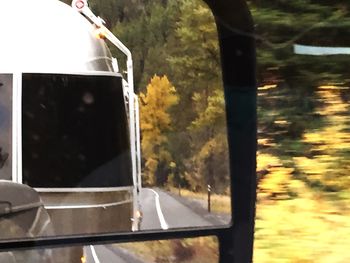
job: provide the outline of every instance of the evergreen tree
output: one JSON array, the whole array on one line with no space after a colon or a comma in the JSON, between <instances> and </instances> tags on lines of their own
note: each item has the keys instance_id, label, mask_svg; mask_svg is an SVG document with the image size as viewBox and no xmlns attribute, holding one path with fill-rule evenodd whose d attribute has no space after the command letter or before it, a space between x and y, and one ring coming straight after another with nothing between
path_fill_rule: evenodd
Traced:
<instances>
[{"instance_id":1,"label":"evergreen tree","mask_svg":"<svg viewBox=\"0 0 350 263\"><path fill-rule=\"evenodd\" d=\"M228 177L227 156L226 123L225 116L223 90L221 82L220 62L217 31L213 17L209 9L203 4L198 1L190 0L182 0L180 4L180 15L176 30L176 34L178 45L169 58L175 78L181 100L178 106L182 111L177 110L174 118L181 140L174 138L173 149L177 151L178 165L192 189L199 190L205 190L207 184L212 184L213 190L221 193L226 190Z\"/></svg>"},{"instance_id":2,"label":"evergreen tree","mask_svg":"<svg viewBox=\"0 0 350 263\"><path fill-rule=\"evenodd\" d=\"M154 1L146 1L135 4L141 12L136 12L127 19L117 22L113 27L113 33L119 37L131 51L133 55L134 65L135 86L137 90L143 91L145 88L149 79L155 74L163 75L165 74L169 75L170 70L166 59L169 53L168 38L171 38L177 15L177 1L173 0L169 1L165 4L161 1L156 0ZM112 53L117 54L116 50L112 48Z\"/></svg>"},{"instance_id":3,"label":"evergreen tree","mask_svg":"<svg viewBox=\"0 0 350 263\"><path fill-rule=\"evenodd\" d=\"M289 1L281 0L275 0L271 1L250 1L250 5L256 26L256 36L258 47L258 77L260 82L266 79L285 84L291 88L307 89L316 87L322 84L329 84L330 81L336 82L341 79L349 81L347 74L345 65L347 59L342 56L334 56L331 61L325 56L321 57L317 56L303 56L294 54L293 49L293 44L302 44L318 46L350 46L350 23L349 12L350 4L343 2L318 1L308 0Z\"/></svg>"}]
</instances>

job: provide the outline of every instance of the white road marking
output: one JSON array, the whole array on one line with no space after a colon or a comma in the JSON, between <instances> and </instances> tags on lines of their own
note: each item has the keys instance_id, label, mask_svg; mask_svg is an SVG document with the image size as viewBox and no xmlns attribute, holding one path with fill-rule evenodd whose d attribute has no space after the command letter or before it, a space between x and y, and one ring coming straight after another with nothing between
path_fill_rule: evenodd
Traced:
<instances>
[{"instance_id":1,"label":"white road marking","mask_svg":"<svg viewBox=\"0 0 350 263\"><path fill-rule=\"evenodd\" d=\"M157 192L152 189L146 188L147 189L151 191L155 194L155 198L156 208L158 216L161 226L161 227L163 230L167 230L169 228L168 225L165 220L160 206L159 195Z\"/></svg>"},{"instance_id":2,"label":"white road marking","mask_svg":"<svg viewBox=\"0 0 350 263\"><path fill-rule=\"evenodd\" d=\"M90 247L94 261L96 263L100 263L99 259L96 253L94 246L90 245Z\"/></svg>"}]
</instances>

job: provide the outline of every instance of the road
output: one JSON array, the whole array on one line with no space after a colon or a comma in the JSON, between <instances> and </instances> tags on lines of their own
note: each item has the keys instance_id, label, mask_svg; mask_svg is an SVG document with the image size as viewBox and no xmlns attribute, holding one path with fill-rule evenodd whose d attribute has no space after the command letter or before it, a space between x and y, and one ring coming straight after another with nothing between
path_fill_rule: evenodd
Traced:
<instances>
[{"instance_id":1,"label":"road","mask_svg":"<svg viewBox=\"0 0 350 263\"><path fill-rule=\"evenodd\" d=\"M157 230L161 229L165 230L171 228L202 227L228 223L228 218L219 218L219 217L209 213L190 202L185 201L185 199L177 197L159 189L143 188L140 196L141 208L143 212L143 218L140 230ZM138 259L128 251L109 245L99 245L97 246L88 246L84 248L85 255L88 263L108 263L112 262L129 263L140 263L144 261Z\"/></svg>"},{"instance_id":2,"label":"road","mask_svg":"<svg viewBox=\"0 0 350 263\"><path fill-rule=\"evenodd\" d=\"M141 260L136 257L129 252L120 248L110 245L99 245L95 246L88 246L84 247L84 254L86 258L86 263L139 263L143 263L145 262Z\"/></svg>"},{"instance_id":3,"label":"road","mask_svg":"<svg viewBox=\"0 0 350 263\"><path fill-rule=\"evenodd\" d=\"M148 230L161 229L165 230L169 228L201 227L205 226L209 226L213 225L210 221L206 220L203 216L195 212L187 206L177 200L172 196L165 192L159 189L144 188L141 193L140 199L141 201L141 208L143 212L143 220L141 224L141 230Z\"/></svg>"}]
</instances>

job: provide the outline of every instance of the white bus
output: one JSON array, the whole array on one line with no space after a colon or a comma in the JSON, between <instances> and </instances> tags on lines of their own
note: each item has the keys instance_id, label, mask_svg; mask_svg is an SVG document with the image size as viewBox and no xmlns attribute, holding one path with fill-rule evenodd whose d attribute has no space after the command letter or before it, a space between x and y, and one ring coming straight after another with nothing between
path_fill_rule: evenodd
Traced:
<instances>
[{"instance_id":1,"label":"white bus","mask_svg":"<svg viewBox=\"0 0 350 263\"><path fill-rule=\"evenodd\" d=\"M140 170L140 150L137 97L134 93L132 60L130 51L103 25L103 21L92 13L86 1L76 0L69 6L57 0L0 1L1 42L0 47L0 178L29 185L38 191L43 202L50 215L56 235L96 233L137 230L141 219L138 201L138 196L141 187ZM127 58L127 71L125 80L119 69L117 60L112 57L104 39L109 39Z\"/></svg>"}]
</instances>

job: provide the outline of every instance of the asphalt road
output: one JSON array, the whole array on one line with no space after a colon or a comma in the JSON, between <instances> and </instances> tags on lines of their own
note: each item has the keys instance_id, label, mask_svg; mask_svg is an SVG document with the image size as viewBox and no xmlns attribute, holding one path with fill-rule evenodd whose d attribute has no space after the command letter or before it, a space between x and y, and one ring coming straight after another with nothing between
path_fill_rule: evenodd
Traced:
<instances>
[{"instance_id":1,"label":"asphalt road","mask_svg":"<svg viewBox=\"0 0 350 263\"><path fill-rule=\"evenodd\" d=\"M213 225L210 221L206 220L203 216L195 212L187 206L177 200L173 197L167 193L159 189L143 188L140 196L141 204L141 209L143 212L143 219L141 225L141 230L157 230L161 229L165 230L169 228L201 227L205 226L209 226Z\"/></svg>"},{"instance_id":2,"label":"asphalt road","mask_svg":"<svg viewBox=\"0 0 350 263\"><path fill-rule=\"evenodd\" d=\"M86 263L143 263L143 261L137 258L129 252L125 250L109 245L99 245L95 246L88 246L84 247L84 254L86 258Z\"/></svg>"},{"instance_id":3,"label":"asphalt road","mask_svg":"<svg viewBox=\"0 0 350 263\"><path fill-rule=\"evenodd\" d=\"M140 196L141 208L143 212L143 218L140 230L165 230L171 228L202 227L228 223L228 218L223 219L208 213L203 209L197 209L188 202L184 202L184 199L178 198L159 189L143 188ZM127 263L139 263L144 262L139 259L130 252L110 245L99 245L97 246L88 246L84 248L85 255L88 263L110 263L114 262Z\"/></svg>"}]
</instances>

